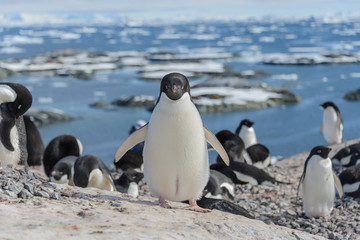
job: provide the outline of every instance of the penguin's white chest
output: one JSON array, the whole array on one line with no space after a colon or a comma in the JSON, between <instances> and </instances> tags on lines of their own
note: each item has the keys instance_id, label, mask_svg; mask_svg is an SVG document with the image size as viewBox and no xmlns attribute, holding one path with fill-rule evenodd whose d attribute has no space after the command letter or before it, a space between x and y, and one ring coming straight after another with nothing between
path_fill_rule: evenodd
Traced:
<instances>
[{"instance_id":1,"label":"penguin's white chest","mask_svg":"<svg viewBox=\"0 0 360 240\"><path fill-rule=\"evenodd\" d=\"M6 165L10 164L14 166L14 167L18 166L20 159L21 152L19 146L19 138L18 131L16 127L16 125L14 125L10 132L10 141L12 144L14 148L14 151L9 151L0 141L0 165Z\"/></svg>"},{"instance_id":2,"label":"penguin's white chest","mask_svg":"<svg viewBox=\"0 0 360 240\"><path fill-rule=\"evenodd\" d=\"M329 107L324 110L323 121L323 132L325 140L330 144L339 143L342 141L342 135L343 127L339 120L336 112L333 108Z\"/></svg>"},{"instance_id":3,"label":"penguin's white chest","mask_svg":"<svg viewBox=\"0 0 360 240\"><path fill-rule=\"evenodd\" d=\"M331 161L329 158L323 159L318 156L313 156L309 161L307 165L306 174L303 183L303 205L305 213L308 217L318 217L327 215L332 211L335 195L335 190L333 174Z\"/></svg>"},{"instance_id":4,"label":"penguin's white chest","mask_svg":"<svg viewBox=\"0 0 360 240\"><path fill-rule=\"evenodd\" d=\"M187 93L180 99L176 101L169 100L163 93L151 117L145 142L144 149L144 176L152 194L156 196L175 201L181 201L199 197L209 178L209 170L208 155L204 130L200 116L196 108Z\"/></svg>"},{"instance_id":5,"label":"penguin's white chest","mask_svg":"<svg viewBox=\"0 0 360 240\"><path fill-rule=\"evenodd\" d=\"M239 135L242 140L243 140L245 147L245 149L255 144L257 144L257 140L254 128L252 127L242 126L241 130Z\"/></svg>"}]
</instances>

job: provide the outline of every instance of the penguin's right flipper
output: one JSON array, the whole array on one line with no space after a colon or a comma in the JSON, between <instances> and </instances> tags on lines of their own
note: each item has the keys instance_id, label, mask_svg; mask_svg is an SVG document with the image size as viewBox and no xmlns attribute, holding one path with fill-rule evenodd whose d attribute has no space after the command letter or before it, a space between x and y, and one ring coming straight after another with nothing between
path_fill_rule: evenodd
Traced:
<instances>
[{"instance_id":1,"label":"penguin's right flipper","mask_svg":"<svg viewBox=\"0 0 360 240\"><path fill-rule=\"evenodd\" d=\"M141 128L131 134L120 146L116 152L115 157L115 162L118 162L127 151L137 144L145 140L147 134L148 128L148 123Z\"/></svg>"},{"instance_id":2,"label":"penguin's right flipper","mask_svg":"<svg viewBox=\"0 0 360 240\"><path fill-rule=\"evenodd\" d=\"M225 150L222 145L214 134L204 126L203 129L204 129L205 137L207 141L208 142L209 142L212 147L218 152L222 159L228 167L230 163L230 161L227 153Z\"/></svg>"},{"instance_id":3,"label":"penguin's right flipper","mask_svg":"<svg viewBox=\"0 0 360 240\"><path fill-rule=\"evenodd\" d=\"M335 186L339 194L339 197L342 198L343 198L344 194L343 193L342 185L340 180L334 171L333 170L333 174L334 182Z\"/></svg>"},{"instance_id":4,"label":"penguin's right flipper","mask_svg":"<svg viewBox=\"0 0 360 240\"><path fill-rule=\"evenodd\" d=\"M300 187L303 183L304 179L305 175L304 177L304 172L303 172L300 178L299 183L297 189L296 202L298 202L298 198Z\"/></svg>"}]
</instances>

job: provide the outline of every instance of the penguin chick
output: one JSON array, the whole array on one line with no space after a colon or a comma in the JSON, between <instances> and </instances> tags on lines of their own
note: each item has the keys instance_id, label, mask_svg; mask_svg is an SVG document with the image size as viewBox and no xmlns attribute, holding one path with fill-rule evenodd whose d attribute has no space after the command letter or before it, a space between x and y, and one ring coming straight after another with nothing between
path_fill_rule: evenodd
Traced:
<instances>
[{"instance_id":1,"label":"penguin chick","mask_svg":"<svg viewBox=\"0 0 360 240\"><path fill-rule=\"evenodd\" d=\"M323 135L328 144L333 144L340 143L342 142L343 132L343 123L342 116L338 107L332 102L326 102L320 105L324 110L323 117L323 119L320 131Z\"/></svg>"},{"instance_id":2,"label":"penguin chick","mask_svg":"<svg viewBox=\"0 0 360 240\"><path fill-rule=\"evenodd\" d=\"M50 174L53 168L58 161L63 158L67 156L80 156L82 152L83 147L81 142L78 139L71 135L65 134L66 135L62 135L58 136L51 140L44 150L43 161L44 170L47 176L50 177Z\"/></svg>"},{"instance_id":3,"label":"penguin chick","mask_svg":"<svg viewBox=\"0 0 360 240\"><path fill-rule=\"evenodd\" d=\"M116 162L132 147L139 142L145 141L143 153L144 163L144 177L151 193L159 198L160 207L171 208L166 200L177 201L182 201L189 200L190 205L189 210L200 212L209 212L209 210L199 207L196 203L208 181L209 177L209 162L206 141L210 143L215 150L219 152L223 160L228 164L229 162L228 157L220 142L217 139L209 130L204 127L199 113L191 98L189 81L185 76L179 73L170 73L163 77L160 87L160 93L155 107L152 113L149 123L133 133L124 141L117 151L115 157Z\"/></svg>"},{"instance_id":4,"label":"penguin chick","mask_svg":"<svg viewBox=\"0 0 360 240\"><path fill-rule=\"evenodd\" d=\"M211 169L210 172L210 177L208 182L204 189L203 194L205 197L209 198L220 199L233 200L235 196L235 187L233 181L228 177L222 173L218 171Z\"/></svg>"},{"instance_id":5,"label":"penguin chick","mask_svg":"<svg viewBox=\"0 0 360 240\"><path fill-rule=\"evenodd\" d=\"M28 156L26 138L26 132L23 115L32 105L32 95L26 87L20 84L14 83L4 83L0 83L0 164L5 165L9 164L15 167L22 165L27 165L27 160Z\"/></svg>"},{"instance_id":6,"label":"penguin chick","mask_svg":"<svg viewBox=\"0 0 360 240\"><path fill-rule=\"evenodd\" d=\"M357 166L351 166L342 172L340 173L339 178L341 182L344 193L348 196L350 196L354 198L360 198L360 165L355 165Z\"/></svg>"},{"instance_id":7,"label":"penguin chick","mask_svg":"<svg viewBox=\"0 0 360 240\"><path fill-rule=\"evenodd\" d=\"M138 188L138 183L142 180L144 176L143 173L139 172L130 169L125 171L124 171L120 177L116 180L114 182L117 191L124 193L126 193L135 198L139 195Z\"/></svg>"},{"instance_id":8,"label":"penguin chick","mask_svg":"<svg viewBox=\"0 0 360 240\"><path fill-rule=\"evenodd\" d=\"M320 217L329 215L333 208L335 196L335 186L337 189L341 198L343 195L342 187L340 181L333 170L331 161L328 155L331 150L330 148L323 146L318 146L313 148L305 162L304 169L299 182L298 193L300 186L302 186L303 196L303 206L306 216L311 217Z\"/></svg>"},{"instance_id":9,"label":"penguin chick","mask_svg":"<svg viewBox=\"0 0 360 240\"><path fill-rule=\"evenodd\" d=\"M72 181L75 186L84 187L82 188L91 187L111 191L115 191L116 187L115 186L109 170L105 165L100 159L93 155L88 154L80 157L76 160L72 169Z\"/></svg>"},{"instance_id":10,"label":"penguin chick","mask_svg":"<svg viewBox=\"0 0 360 240\"><path fill-rule=\"evenodd\" d=\"M72 177L71 170L74 164L78 157L79 156L68 156L59 160L55 165L52 170L50 174L50 181L62 184L69 184L71 177Z\"/></svg>"}]
</instances>

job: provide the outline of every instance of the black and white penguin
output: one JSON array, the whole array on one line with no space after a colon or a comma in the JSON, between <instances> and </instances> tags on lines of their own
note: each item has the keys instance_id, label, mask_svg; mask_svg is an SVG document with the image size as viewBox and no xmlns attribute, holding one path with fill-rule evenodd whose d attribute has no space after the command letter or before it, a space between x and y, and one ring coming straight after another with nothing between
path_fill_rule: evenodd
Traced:
<instances>
[{"instance_id":1,"label":"black and white penguin","mask_svg":"<svg viewBox=\"0 0 360 240\"><path fill-rule=\"evenodd\" d=\"M255 122L248 120L250 119L245 119L241 121L238 127L235 132L236 134L240 136L240 137L243 141L245 145L245 148L247 148L253 145L258 143L256 136L256 134L254 128L252 127L254 123Z\"/></svg>"},{"instance_id":2,"label":"black and white penguin","mask_svg":"<svg viewBox=\"0 0 360 240\"><path fill-rule=\"evenodd\" d=\"M334 103L329 101L324 103L320 105L324 110L323 116L323 120L321 125L321 129L320 131L323 135L328 144L333 144L340 143L342 142L343 134L343 121L342 116L339 109Z\"/></svg>"},{"instance_id":3,"label":"black and white penguin","mask_svg":"<svg viewBox=\"0 0 360 240\"><path fill-rule=\"evenodd\" d=\"M258 143L254 128L253 129L254 122L247 119L243 119L240 123L235 133L240 136L240 137L243 141L245 145L247 155L244 155L247 163L255 166L261 169L265 168L270 165L271 161L270 151L269 150L265 145Z\"/></svg>"},{"instance_id":4,"label":"black and white penguin","mask_svg":"<svg viewBox=\"0 0 360 240\"><path fill-rule=\"evenodd\" d=\"M23 116L26 130L27 144L28 157L27 161L29 166L35 166L42 165L42 160L44 152L45 147L39 131L38 129L29 116L25 115Z\"/></svg>"},{"instance_id":5,"label":"black and white penguin","mask_svg":"<svg viewBox=\"0 0 360 240\"><path fill-rule=\"evenodd\" d=\"M116 168L117 171L127 171L128 169L135 170L140 172L142 171L143 159L142 154L138 152L131 149L130 149L122 156L123 157L116 162L114 159L114 164Z\"/></svg>"},{"instance_id":6,"label":"black and white penguin","mask_svg":"<svg viewBox=\"0 0 360 240\"><path fill-rule=\"evenodd\" d=\"M87 154L89 155L82 156L77 158L72 169L72 178L69 185L73 185L85 188L88 187L92 187L105 190L112 191L117 190L114 184L113 179L109 170L103 162L97 157L93 155Z\"/></svg>"},{"instance_id":7,"label":"black and white penguin","mask_svg":"<svg viewBox=\"0 0 360 240\"><path fill-rule=\"evenodd\" d=\"M220 199L233 200L235 196L235 186L232 180L221 172L211 169L210 170L210 177L208 182L204 189L203 196L204 196L208 198Z\"/></svg>"},{"instance_id":8,"label":"black and white penguin","mask_svg":"<svg viewBox=\"0 0 360 240\"><path fill-rule=\"evenodd\" d=\"M9 164L15 167L22 165L27 165L28 152L27 151L27 141L26 130L24 122L23 115L32 105L32 95L26 87L20 84L14 83L0 83L0 165L7 165Z\"/></svg>"},{"instance_id":9,"label":"black and white penguin","mask_svg":"<svg viewBox=\"0 0 360 240\"><path fill-rule=\"evenodd\" d=\"M349 167L355 165L360 164L360 143L354 143L356 144L352 144L341 149L333 156L331 160L334 165L340 165L343 167Z\"/></svg>"},{"instance_id":10,"label":"black and white penguin","mask_svg":"<svg viewBox=\"0 0 360 240\"><path fill-rule=\"evenodd\" d=\"M209 179L209 164L207 146L206 141L208 141L212 146L221 156L228 165L229 161L228 157L221 144L213 134L207 129L203 125L200 115L191 98L189 81L185 76L179 73L170 73L163 77L160 88L160 94L148 124L131 134L118 149L115 156L115 161L118 161L131 147L140 142L145 141L143 153L144 161L144 177L151 193L159 198L160 207L171 208L166 200L177 201L182 201L189 200L190 210L201 212L207 212L210 210L199 207L196 202L199 198Z\"/></svg>"},{"instance_id":11,"label":"black and white penguin","mask_svg":"<svg viewBox=\"0 0 360 240\"><path fill-rule=\"evenodd\" d=\"M304 165L304 170L300 178L298 189L298 193L301 185L302 186L303 198L303 206L306 216L311 217L320 217L329 215L333 208L335 196L335 186L341 198L343 194L341 183L339 179L333 170L331 161L328 155L331 150L330 148L323 146L317 146L312 149Z\"/></svg>"},{"instance_id":12,"label":"black and white penguin","mask_svg":"<svg viewBox=\"0 0 360 240\"><path fill-rule=\"evenodd\" d=\"M71 171L73 166L75 162L78 158L78 156L66 156L58 161L54 166L50 174L50 181L62 184L69 184L72 175Z\"/></svg>"},{"instance_id":13,"label":"black and white penguin","mask_svg":"<svg viewBox=\"0 0 360 240\"><path fill-rule=\"evenodd\" d=\"M62 135L58 136L51 140L44 150L43 161L44 170L47 176L50 177L50 174L53 168L58 161L63 158L69 156L80 156L82 152L83 148L82 143L78 139L71 135L65 134L66 135Z\"/></svg>"},{"instance_id":14,"label":"black and white penguin","mask_svg":"<svg viewBox=\"0 0 360 240\"><path fill-rule=\"evenodd\" d=\"M222 130L215 134L217 138L224 148L228 155L230 162L234 161L239 162L245 162L247 157L244 156L245 152L245 148L244 143L240 137L236 134L235 134L228 130ZM222 161L220 156L218 155L217 163L218 161Z\"/></svg>"},{"instance_id":15,"label":"black and white penguin","mask_svg":"<svg viewBox=\"0 0 360 240\"><path fill-rule=\"evenodd\" d=\"M354 198L360 198L360 165L354 165L349 167L345 170L340 173L339 178L341 182L343 190L345 194Z\"/></svg>"},{"instance_id":16,"label":"black and white penguin","mask_svg":"<svg viewBox=\"0 0 360 240\"><path fill-rule=\"evenodd\" d=\"M116 180L114 180L114 183L116 187L116 190L123 193L126 193L135 198L137 197L139 193L138 188L138 183L142 180L144 176L143 173L129 169L129 170L124 171L120 177Z\"/></svg>"}]
</instances>

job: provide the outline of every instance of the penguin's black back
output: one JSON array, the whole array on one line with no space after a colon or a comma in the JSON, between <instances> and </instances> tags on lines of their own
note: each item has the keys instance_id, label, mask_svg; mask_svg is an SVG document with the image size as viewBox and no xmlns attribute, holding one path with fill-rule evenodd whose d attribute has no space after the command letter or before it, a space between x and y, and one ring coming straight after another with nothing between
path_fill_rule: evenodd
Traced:
<instances>
[{"instance_id":1,"label":"penguin's black back","mask_svg":"<svg viewBox=\"0 0 360 240\"><path fill-rule=\"evenodd\" d=\"M261 162L265 160L265 159L269 157L270 153L269 149L265 146L261 144L254 144L246 149L253 163L253 164L257 162Z\"/></svg>"},{"instance_id":2,"label":"penguin's black back","mask_svg":"<svg viewBox=\"0 0 360 240\"><path fill-rule=\"evenodd\" d=\"M83 188L87 187L89 181L89 177L91 172L96 169L98 169L104 174L108 174L111 178L111 174L109 170L101 160L97 157L93 155L87 154L89 155L82 156L78 158L75 162L74 167L74 174L73 179L75 186L83 187Z\"/></svg>"},{"instance_id":3,"label":"penguin's black back","mask_svg":"<svg viewBox=\"0 0 360 240\"><path fill-rule=\"evenodd\" d=\"M27 161L29 166L41 165L45 147L39 131L38 129L29 116L24 115L24 121L26 132L27 145L28 157Z\"/></svg>"},{"instance_id":4,"label":"penguin's black back","mask_svg":"<svg viewBox=\"0 0 360 240\"><path fill-rule=\"evenodd\" d=\"M61 135L57 137L56 137L52 140L50 142L44 150L43 161L45 172L49 177L51 172L51 171L55 164L61 159L67 156L73 155L74 156L80 156L80 149L77 140L74 136L65 134L67 135Z\"/></svg>"},{"instance_id":5,"label":"penguin's black back","mask_svg":"<svg viewBox=\"0 0 360 240\"><path fill-rule=\"evenodd\" d=\"M116 162L114 160L114 165L115 165L117 169L121 169L124 171L131 169L141 168L141 167L143 163L143 159L140 153L137 152L133 150L128 150L120 160Z\"/></svg>"}]
</instances>

